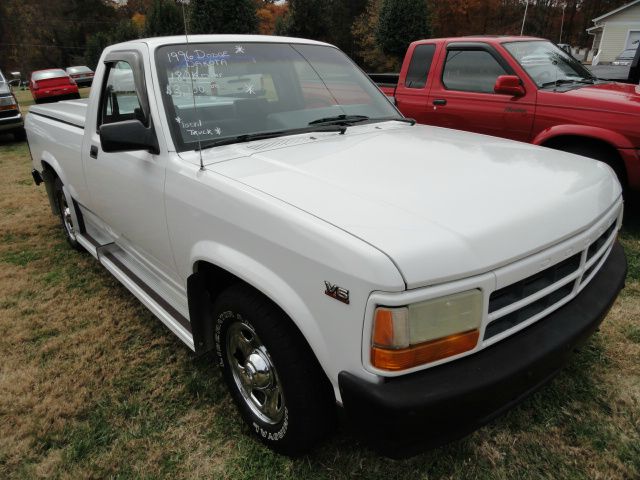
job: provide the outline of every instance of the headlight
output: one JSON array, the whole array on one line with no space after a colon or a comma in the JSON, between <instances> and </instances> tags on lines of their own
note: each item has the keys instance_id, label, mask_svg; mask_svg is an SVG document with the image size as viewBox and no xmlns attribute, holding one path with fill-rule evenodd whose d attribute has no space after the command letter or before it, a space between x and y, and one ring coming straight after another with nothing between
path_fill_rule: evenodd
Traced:
<instances>
[{"instance_id":1,"label":"headlight","mask_svg":"<svg viewBox=\"0 0 640 480\"><path fill-rule=\"evenodd\" d=\"M482 315L483 297L481 291L476 289L422 302L404 307L378 307L375 311L371 351L371 362L374 367L384 370L394 371L406 369L435 361L471 350L477 345Z\"/></svg>"},{"instance_id":2,"label":"headlight","mask_svg":"<svg viewBox=\"0 0 640 480\"><path fill-rule=\"evenodd\" d=\"M0 110L9 110L17 108L16 105L16 101L13 95L8 95L10 96L0 97Z\"/></svg>"}]
</instances>

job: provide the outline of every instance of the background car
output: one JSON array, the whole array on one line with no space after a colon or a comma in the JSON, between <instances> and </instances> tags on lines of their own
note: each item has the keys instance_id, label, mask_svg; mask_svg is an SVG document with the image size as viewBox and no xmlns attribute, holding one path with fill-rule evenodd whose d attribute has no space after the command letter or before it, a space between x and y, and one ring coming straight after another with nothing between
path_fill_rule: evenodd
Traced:
<instances>
[{"instance_id":1,"label":"background car","mask_svg":"<svg viewBox=\"0 0 640 480\"><path fill-rule=\"evenodd\" d=\"M19 107L17 100L12 92L9 84L0 70L0 133L9 132L13 134L16 140L23 140L26 138L23 119Z\"/></svg>"},{"instance_id":2,"label":"background car","mask_svg":"<svg viewBox=\"0 0 640 480\"><path fill-rule=\"evenodd\" d=\"M630 48L626 49L618 56L616 58L612 63L612 65L617 66L630 66L634 58L636 51L638 47L633 47L635 48Z\"/></svg>"},{"instance_id":3,"label":"background car","mask_svg":"<svg viewBox=\"0 0 640 480\"><path fill-rule=\"evenodd\" d=\"M94 71L86 66L74 66L66 68L66 73L75 81L78 86L90 86L92 83L94 75Z\"/></svg>"},{"instance_id":4,"label":"background car","mask_svg":"<svg viewBox=\"0 0 640 480\"><path fill-rule=\"evenodd\" d=\"M572 49L571 45L564 43L561 43L557 44L557 46L568 54L572 56Z\"/></svg>"},{"instance_id":5,"label":"background car","mask_svg":"<svg viewBox=\"0 0 640 480\"><path fill-rule=\"evenodd\" d=\"M47 69L32 72L29 88L36 103L40 103L49 100L59 100L67 98L80 98L78 87L75 81L62 69Z\"/></svg>"}]
</instances>

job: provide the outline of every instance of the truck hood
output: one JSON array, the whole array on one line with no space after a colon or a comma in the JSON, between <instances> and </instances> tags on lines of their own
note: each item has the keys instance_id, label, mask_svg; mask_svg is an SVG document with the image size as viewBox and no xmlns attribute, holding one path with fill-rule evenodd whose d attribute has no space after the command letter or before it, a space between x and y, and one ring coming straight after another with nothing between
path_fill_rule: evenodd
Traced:
<instances>
[{"instance_id":1,"label":"truck hood","mask_svg":"<svg viewBox=\"0 0 640 480\"><path fill-rule=\"evenodd\" d=\"M560 103L573 108L577 105L590 110L616 112L622 114L640 115L640 86L628 84L610 82L593 85L589 85L576 88L561 93L545 90L540 90L538 100L541 105L557 106Z\"/></svg>"},{"instance_id":2,"label":"truck hood","mask_svg":"<svg viewBox=\"0 0 640 480\"><path fill-rule=\"evenodd\" d=\"M208 165L208 169L239 181L307 212L359 238L383 252L396 264L409 288L435 284L491 270L550 246L590 226L619 198L621 192L617 180L605 164L567 153L487 136L428 126L410 126L392 122L348 128L346 134L326 133L280 138L238 146L246 155Z\"/></svg>"}]
</instances>

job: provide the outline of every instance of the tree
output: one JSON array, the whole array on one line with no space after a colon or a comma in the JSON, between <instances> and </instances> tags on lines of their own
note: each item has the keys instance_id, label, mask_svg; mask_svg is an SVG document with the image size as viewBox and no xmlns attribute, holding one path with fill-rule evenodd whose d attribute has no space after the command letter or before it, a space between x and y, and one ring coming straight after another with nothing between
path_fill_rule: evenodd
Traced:
<instances>
[{"instance_id":1,"label":"tree","mask_svg":"<svg viewBox=\"0 0 640 480\"><path fill-rule=\"evenodd\" d=\"M88 38L84 55L84 61L86 65L95 70L103 50L108 46L117 43L129 41L140 37L141 32L133 21L128 19L124 19L119 22L110 31L99 31L92 35Z\"/></svg>"},{"instance_id":2,"label":"tree","mask_svg":"<svg viewBox=\"0 0 640 480\"><path fill-rule=\"evenodd\" d=\"M95 70L98 64L102 52L111 42L109 36L106 32L101 32L99 31L88 38L84 57L86 65Z\"/></svg>"},{"instance_id":3,"label":"tree","mask_svg":"<svg viewBox=\"0 0 640 480\"><path fill-rule=\"evenodd\" d=\"M287 12L287 4L278 5L271 2L266 2L257 10L258 26L258 33L265 35L270 35L275 34L278 23Z\"/></svg>"},{"instance_id":4,"label":"tree","mask_svg":"<svg viewBox=\"0 0 640 480\"><path fill-rule=\"evenodd\" d=\"M184 34L184 21L181 8L180 9L174 0L154 0L149 10L145 20L145 35L150 37L159 36Z\"/></svg>"},{"instance_id":5,"label":"tree","mask_svg":"<svg viewBox=\"0 0 640 480\"><path fill-rule=\"evenodd\" d=\"M257 3L253 0L235 0L231 2L228 0L192 0L189 7L189 33L200 33L204 34L221 33L246 34L256 32L258 27L258 20L256 15Z\"/></svg>"},{"instance_id":6,"label":"tree","mask_svg":"<svg viewBox=\"0 0 640 480\"><path fill-rule=\"evenodd\" d=\"M124 42L135 39L140 38L140 31L132 20L128 19L123 19L125 20L121 20L109 34L110 40L112 44Z\"/></svg>"},{"instance_id":7,"label":"tree","mask_svg":"<svg viewBox=\"0 0 640 480\"><path fill-rule=\"evenodd\" d=\"M289 0L289 9L288 13L284 18L277 33L292 36L327 41L329 40L330 22L329 24L330 10L330 3L325 0Z\"/></svg>"},{"instance_id":8,"label":"tree","mask_svg":"<svg viewBox=\"0 0 640 480\"><path fill-rule=\"evenodd\" d=\"M375 32L379 19L379 13L382 0L371 0L365 11L355 19L351 30L354 44L354 53L353 58L362 66L369 71L378 72L398 71L399 63L397 59L386 55L381 49L375 37Z\"/></svg>"},{"instance_id":9,"label":"tree","mask_svg":"<svg viewBox=\"0 0 640 480\"><path fill-rule=\"evenodd\" d=\"M141 32L145 32L146 30L146 15L139 12L137 12L132 15L131 20L137 29Z\"/></svg>"},{"instance_id":10,"label":"tree","mask_svg":"<svg viewBox=\"0 0 640 480\"><path fill-rule=\"evenodd\" d=\"M376 38L384 52L397 58L402 58L408 46L412 41L428 37L429 33L427 8L425 0L383 0L380 11L376 34Z\"/></svg>"},{"instance_id":11,"label":"tree","mask_svg":"<svg viewBox=\"0 0 640 480\"><path fill-rule=\"evenodd\" d=\"M355 47L352 31L352 27L356 19L365 11L368 2L365 0L328 0L329 10L329 33L327 41L337 46L350 56L354 57Z\"/></svg>"}]
</instances>

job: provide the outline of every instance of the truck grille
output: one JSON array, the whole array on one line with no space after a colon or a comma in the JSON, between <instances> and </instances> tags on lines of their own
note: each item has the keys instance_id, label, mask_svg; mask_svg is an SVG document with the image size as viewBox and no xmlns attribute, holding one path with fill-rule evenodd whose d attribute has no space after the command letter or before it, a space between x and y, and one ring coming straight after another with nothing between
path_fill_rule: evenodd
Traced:
<instances>
[{"instance_id":1,"label":"truck grille","mask_svg":"<svg viewBox=\"0 0 640 480\"><path fill-rule=\"evenodd\" d=\"M616 229L615 219L603 233L584 250L535 274L495 291L490 294L488 311L490 319L484 334L485 341L497 335L512 329L558 304L572 295L577 288L586 284L589 280L592 273L601 265L601 261L604 254L603 248L610 240ZM519 307L515 309L509 307L520 301ZM584 269L581 276L579 269ZM546 288L546 293L539 295Z\"/></svg>"}]
</instances>

